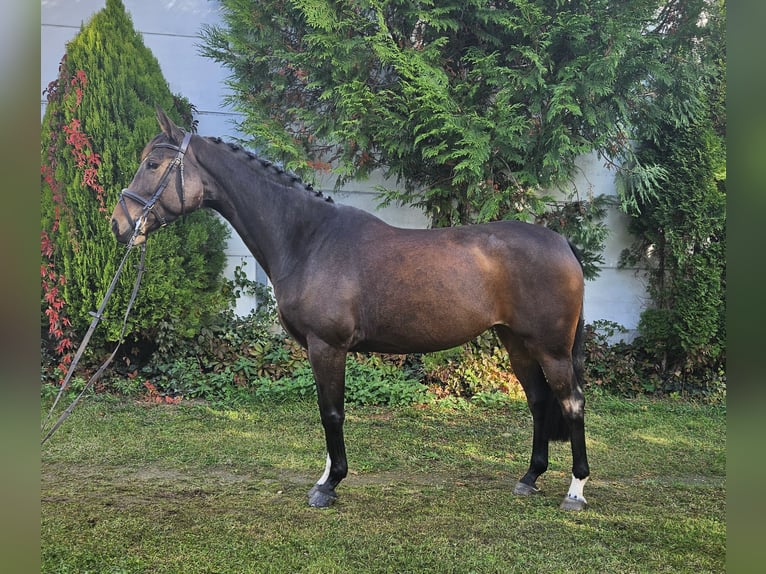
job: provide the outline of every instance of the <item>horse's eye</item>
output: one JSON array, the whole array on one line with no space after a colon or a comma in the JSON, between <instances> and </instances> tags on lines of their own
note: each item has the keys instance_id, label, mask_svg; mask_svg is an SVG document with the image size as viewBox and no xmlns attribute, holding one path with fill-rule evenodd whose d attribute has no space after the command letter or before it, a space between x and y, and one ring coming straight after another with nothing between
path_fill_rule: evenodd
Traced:
<instances>
[{"instance_id":1,"label":"horse's eye","mask_svg":"<svg viewBox=\"0 0 766 574\"><path fill-rule=\"evenodd\" d=\"M159 164L153 161L149 160L148 162L147 160L147 167L152 170L156 170L159 166Z\"/></svg>"}]
</instances>

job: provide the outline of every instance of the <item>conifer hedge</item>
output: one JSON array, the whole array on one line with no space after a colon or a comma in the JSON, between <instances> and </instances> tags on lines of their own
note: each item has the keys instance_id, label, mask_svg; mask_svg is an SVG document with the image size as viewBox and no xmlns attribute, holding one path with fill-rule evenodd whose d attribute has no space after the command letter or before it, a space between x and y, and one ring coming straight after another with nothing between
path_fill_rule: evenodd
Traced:
<instances>
[{"instance_id":1,"label":"conifer hedge","mask_svg":"<svg viewBox=\"0 0 766 574\"><path fill-rule=\"evenodd\" d=\"M202 27L202 53L230 70L231 103L243 116L238 128L264 150L306 176L318 169L336 173L339 184L381 169L402 185L381 191L382 201L422 206L436 227L511 218L540 222L566 234L584 253L586 278L596 276L606 230L601 219L607 202L572 185L578 157L595 151L617 173L619 208L634 219L632 229L638 238L633 263L650 268L650 308L642 319L640 349L653 376L671 390L678 380L719 378L725 356L724 310L725 306L725 110L726 0L570 0L454 0L415 2L392 0L333 2L326 0L221 0L221 25ZM571 203L555 204L541 192L559 187L570 194ZM656 263L661 252L665 267Z\"/></svg>"},{"instance_id":2,"label":"conifer hedge","mask_svg":"<svg viewBox=\"0 0 766 574\"><path fill-rule=\"evenodd\" d=\"M623 262L648 269L649 306L641 315L636 347L651 357L656 383L650 387L666 391L708 391L725 385L726 351L726 37L726 6L723 0L708 2L705 13L706 33L679 46L675 51L676 57L696 66L697 81L693 90L668 96L681 103L684 97L698 103L688 121L681 121L678 112L671 106L661 120L638 131L635 144L638 161L659 166L663 173L656 193L646 196L636 192L635 182L625 181L625 191L635 199L629 228L635 238L630 250L623 255ZM673 25L693 25L681 22Z\"/></svg>"},{"instance_id":3,"label":"conifer hedge","mask_svg":"<svg viewBox=\"0 0 766 574\"><path fill-rule=\"evenodd\" d=\"M681 129L666 124L661 138L655 143L645 142L639 153L649 161L661 163L668 173L663 193L641 204L641 215L631 219L630 229L636 238L630 252L624 255L626 262L645 266L649 271L648 292L652 301L641 317L636 345L651 351L655 358L656 370L668 391L691 380L703 386L718 380L725 368L726 333L725 324L726 298L726 207L725 150L708 117L702 116L692 124Z\"/></svg>"},{"instance_id":4,"label":"conifer hedge","mask_svg":"<svg viewBox=\"0 0 766 574\"><path fill-rule=\"evenodd\" d=\"M66 365L66 359L91 322L91 313L98 307L126 248L117 243L110 229L110 216L121 189L127 186L137 168L142 147L158 132L155 105L164 108L176 122L192 130L192 106L185 98L172 94L157 61L134 28L121 0L107 0L105 8L93 16L67 46L57 77L46 90L48 102L41 128L41 248L42 304L41 327L48 350ZM183 336L193 333L208 317L229 304L223 290L224 249L229 229L212 213L201 210L153 235L148 242L146 273L129 325L129 337L135 341L152 342L160 327ZM135 266L129 265L109 304L104 319L90 344L96 348L117 339L122 317L136 274Z\"/></svg>"}]
</instances>

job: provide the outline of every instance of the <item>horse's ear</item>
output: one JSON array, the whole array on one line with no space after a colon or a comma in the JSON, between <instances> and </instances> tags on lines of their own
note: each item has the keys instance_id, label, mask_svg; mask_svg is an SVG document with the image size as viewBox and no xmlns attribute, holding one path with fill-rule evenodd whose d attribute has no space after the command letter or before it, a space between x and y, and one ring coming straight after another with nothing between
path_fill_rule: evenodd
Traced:
<instances>
[{"instance_id":1,"label":"horse's ear","mask_svg":"<svg viewBox=\"0 0 766 574\"><path fill-rule=\"evenodd\" d=\"M157 118L163 133L171 139L177 142L181 142L183 138L183 131L177 126L174 123L162 109L159 106L156 108Z\"/></svg>"}]
</instances>

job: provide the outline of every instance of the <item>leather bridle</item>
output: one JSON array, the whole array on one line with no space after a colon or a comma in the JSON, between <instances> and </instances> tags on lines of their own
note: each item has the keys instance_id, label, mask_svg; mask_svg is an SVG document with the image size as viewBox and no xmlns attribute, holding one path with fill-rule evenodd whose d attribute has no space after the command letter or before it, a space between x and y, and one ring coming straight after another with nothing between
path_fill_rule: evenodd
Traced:
<instances>
[{"instance_id":1,"label":"leather bridle","mask_svg":"<svg viewBox=\"0 0 766 574\"><path fill-rule=\"evenodd\" d=\"M168 185L171 176L175 168L179 167L180 177L180 184L177 189L181 206L181 215L185 215L184 178L184 166L183 159L192 136L191 132L186 132L180 146L168 143L159 143L152 147L152 150L159 148L167 148L177 151L175 158L167 167L160 180L156 189L151 197L147 200L135 193L123 188L118 202L134 231L134 236L140 231L139 227L150 212L157 218L161 226L165 226L168 222L161 210L155 209L155 206ZM138 221L134 221L127 206L126 198L130 199L141 205L143 209Z\"/></svg>"}]
</instances>

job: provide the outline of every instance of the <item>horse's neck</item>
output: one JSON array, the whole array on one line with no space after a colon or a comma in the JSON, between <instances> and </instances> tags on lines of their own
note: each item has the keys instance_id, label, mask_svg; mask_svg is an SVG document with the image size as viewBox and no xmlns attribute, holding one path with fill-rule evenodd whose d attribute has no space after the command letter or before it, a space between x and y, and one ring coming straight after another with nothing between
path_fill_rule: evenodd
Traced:
<instances>
[{"instance_id":1,"label":"horse's neck","mask_svg":"<svg viewBox=\"0 0 766 574\"><path fill-rule=\"evenodd\" d=\"M206 185L206 198L209 205L227 219L262 267L273 281L291 272L296 262L303 261L302 252L322 226L333 206L316 197L288 175L280 172L273 167L265 167L260 160L250 158L242 152L233 151L225 144L210 143L208 147L215 151L203 164L209 176Z\"/></svg>"}]
</instances>

